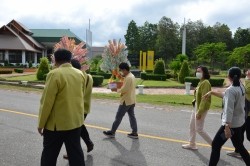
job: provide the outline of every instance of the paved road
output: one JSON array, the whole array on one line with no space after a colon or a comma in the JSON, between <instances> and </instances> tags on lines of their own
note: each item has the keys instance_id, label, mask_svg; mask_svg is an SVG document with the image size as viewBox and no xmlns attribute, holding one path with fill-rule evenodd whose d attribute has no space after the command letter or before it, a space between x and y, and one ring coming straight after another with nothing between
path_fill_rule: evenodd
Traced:
<instances>
[{"instance_id":1,"label":"paved road","mask_svg":"<svg viewBox=\"0 0 250 166\"><path fill-rule=\"evenodd\" d=\"M94 151L88 154L86 152L86 147L82 143L87 166L198 166L207 165L211 150L203 140L198 135L199 150L195 151L183 150L180 145L187 140L189 119L190 115L190 108L173 107L173 106L158 107L139 103L136 107L136 113L140 137L137 141L126 137L126 133L130 131L128 116L125 116L116 135L116 139L107 139L101 132L110 127L113 120L118 106L117 103L109 100L93 100L91 113L87 118L86 122L92 139L95 144ZM39 165L42 148L42 137L36 131L39 102L41 94L28 92L21 92L5 90L0 90L0 166L34 166ZM220 115L217 113L212 113L208 115L206 125L207 130L213 137L220 125ZM226 150L222 150L221 155L220 166L244 166L242 160L230 157L225 154ZM65 152L64 146L57 161L59 166L64 166L68 165L67 161L63 160L62 156ZM229 140L225 147L233 148ZM246 147L250 150L250 144L246 142Z\"/></svg>"}]
</instances>

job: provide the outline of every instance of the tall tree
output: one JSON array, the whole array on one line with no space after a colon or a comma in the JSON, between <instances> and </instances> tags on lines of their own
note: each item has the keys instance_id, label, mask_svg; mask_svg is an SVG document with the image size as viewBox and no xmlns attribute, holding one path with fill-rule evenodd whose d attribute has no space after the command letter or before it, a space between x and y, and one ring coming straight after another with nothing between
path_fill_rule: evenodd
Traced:
<instances>
[{"instance_id":1,"label":"tall tree","mask_svg":"<svg viewBox=\"0 0 250 166\"><path fill-rule=\"evenodd\" d=\"M250 43L250 28L244 29L243 29L239 27L236 31L234 35L234 41L235 47L240 47L245 46Z\"/></svg>"},{"instance_id":2,"label":"tall tree","mask_svg":"<svg viewBox=\"0 0 250 166\"><path fill-rule=\"evenodd\" d=\"M152 24L146 21L143 26L139 27L139 32L141 44L140 43L141 49L142 51L146 51L151 50L155 51L155 47L157 36L157 24Z\"/></svg>"},{"instance_id":3,"label":"tall tree","mask_svg":"<svg viewBox=\"0 0 250 166\"><path fill-rule=\"evenodd\" d=\"M177 54L181 52L180 47L180 42L179 27L178 23L174 23L171 19L164 16L161 19L159 22L158 27L158 31L156 45L156 51L158 55L158 56L162 57L165 61L173 59Z\"/></svg>"},{"instance_id":4,"label":"tall tree","mask_svg":"<svg viewBox=\"0 0 250 166\"><path fill-rule=\"evenodd\" d=\"M128 27L126 35L124 36L126 41L126 45L128 50L129 55L139 55L140 49L140 37L138 28L134 20L132 20L128 25Z\"/></svg>"},{"instance_id":5,"label":"tall tree","mask_svg":"<svg viewBox=\"0 0 250 166\"><path fill-rule=\"evenodd\" d=\"M229 51L233 49L233 42L232 33L230 29L226 24L222 24L218 22L213 26L215 38L215 40L214 42L221 42L226 43L227 47L227 51L228 49Z\"/></svg>"},{"instance_id":6,"label":"tall tree","mask_svg":"<svg viewBox=\"0 0 250 166\"><path fill-rule=\"evenodd\" d=\"M228 60L228 64L233 65L237 65L241 66L245 68L249 68L250 66L249 64L250 60L250 44L247 45L243 47L238 47L234 49L232 53L229 57Z\"/></svg>"},{"instance_id":7,"label":"tall tree","mask_svg":"<svg viewBox=\"0 0 250 166\"><path fill-rule=\"evenodd\" d=\"M207 43L200 45L194 50L194 54L196 55L199 62L203 62L210 63L213 71L215 64L215 63L219 58L225 51L226 47L226 44L221 42L217 43Z\"/></svg>"}]
</instances>

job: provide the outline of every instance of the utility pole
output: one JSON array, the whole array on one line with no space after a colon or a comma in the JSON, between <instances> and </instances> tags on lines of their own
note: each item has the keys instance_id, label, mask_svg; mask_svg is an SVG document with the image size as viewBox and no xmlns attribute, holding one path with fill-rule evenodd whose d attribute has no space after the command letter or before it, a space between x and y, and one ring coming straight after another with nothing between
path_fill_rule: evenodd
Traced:
<instances>
[{"instance_id":1,"label":"utility pole","mask_svg":"<svg viewBox=\"0 0 250 166\"><path fill-rule=\"evenodd\" d=\"M182 41L182 54L185 55L186 55L186 31L185 18L184 19L184 24L183 28Z\"/></svg>"}]
</instances>

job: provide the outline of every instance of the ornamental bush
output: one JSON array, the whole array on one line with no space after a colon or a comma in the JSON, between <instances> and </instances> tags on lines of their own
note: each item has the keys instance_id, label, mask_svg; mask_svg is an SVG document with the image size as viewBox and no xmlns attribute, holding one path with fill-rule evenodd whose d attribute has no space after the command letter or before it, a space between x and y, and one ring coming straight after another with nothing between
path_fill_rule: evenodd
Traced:
<instances>
[{"instance_id":1,"label":"ornamental bush","mask_svg":"<svg viewBox=\"0 0 250 166\"><path fill-rule=\"evenodd\" d=\"M46 80L46 77L49 72L50 68L49 63L49 61L47 57L43 57L41 58L40 59L40 63L39 67L37 71L36 78L37 76L37 80Z\"/></svg>"},{"instance_id":2,"label":"ornamental bush","mask_svg":"<svg viewBox=\"0 0 250 166\"><path fill-rule=\"evenodd\" d=\"M188 64L187 60L186 62L185 60L182 64L182 66L179 73L178 80L180 83L184 83L186 81L184 80L186 76L187 78L190 74L190 70Z\"/></svg>"},{"instance_id":3,"label":"ornamental bush","mask_svg":"<svg viewBox=\"0 0 250 166\"><path fill-rule=\"evenodd\" d=\"M93 81L93 86L96 87L101 86L103 82L104 78L103 76L96 75L92 75Z\"/></svg>"},{"instance_id":4,"label":"ornamental bush","mask_svg":"<svg viewBox=\"0 0 250 166\"><path fill-rule=\"evenodd\" d=\"M23 73L25 71L22 69L15 69L13 70L17 73Z\"/></svg>"},{"instance_id":5,"label":"ornamental bush","mask_svg":"<svg viewBox=\"0 0 250 166\"><path fill-rule=\"evenodd\" d=\"M224 84L224 80L226 79L220 78L210 78L209 81L212 87L222 87ZM187 77L183 80L185 80L185 82L190 82L193 84L190 84L194 87L198 87L197 86L199 82L201 80L195 77Z\"/></svg>"},{"instance_id":6,"label":"ornamental bush","mask_svg":"<svg viewBox=\"0 0 250 166\"><path fill-rule=\"evenodd\" d=\"M165 64L164 60L160 58L161 59L158 59L155 61L154 74L160 74L165 75Z\"/></svg>"}]
</instances>

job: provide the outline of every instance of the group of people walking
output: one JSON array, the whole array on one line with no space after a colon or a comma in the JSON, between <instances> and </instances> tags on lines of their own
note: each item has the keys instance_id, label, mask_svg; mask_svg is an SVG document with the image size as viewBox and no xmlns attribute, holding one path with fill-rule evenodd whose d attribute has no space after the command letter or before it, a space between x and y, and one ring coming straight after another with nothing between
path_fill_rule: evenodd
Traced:
<instances>
[{"instance_id":1,"label":"group of people walking","mask_svg":"<svg viewBox=\"0 0 250 166\"><path fill-rule=\"evenodd\" d=\"M78 60L73 59L70 51L63 49L57 49L54 54L56 68L50 72L47 76L44 90L41 98L38 121L38 131L43 137L43 150L41 158L41 166L52 166L56 165L58 155L63 144L65 145L67 153L63 157L69 160L69 165L76 166L84 166L85 164L83 151L80 142L81 137L87 146L87 152L93 151L94 145L90 138L88 132L84 124L84 121L90 111L91 97L93 82L92 77L81 70L81 65ZM219 160L221 148L230 137L236 151L228 154L240 154L247 166L250 166L250 157L243 144L245 130L249 141L250 139L250 84L250 71L246 71L246 75L245 87L241 82L241 70L237 67L230 68L228 72L228 78L230 82L230 86L223 92L218 92L211 90L211 85L209 81L210 76L207 68L203 66L199 66L196 71L196 76L200 81L194 93L195 97L192 103L194 107L190 121L190 132L189 143L181 146L185 149L197 150L196 141L196 132L212 147L211 155L209 162L209 166L216 166ZM138 139L138 134L137 123L134 111L136 96L135 90L136 84L135 77L130 71L128 63L121 63L119 66L120 71L124 78L123 86L120 89L114 88L110 90L120 93L120 104L115 119L110 130L102 132L105 136L113 138L125 114L128 113L130 124L133 131L126 136L131 138ZM221 118L221 126L213 139L209 135L204 129L205 119L211 104L211 95L223 98L223 112Z\"/></svg>"},{"instance_id":2,"label":"group of people walking","mask_svg":"<svg viewBox=\"0 0 250 166\"><path fill-rule=\"evenodd\" d=\"M87 147L87 152L93 151L94 145L90 138L88 132L84 124L84 121L90 111L91 97L93 82L91 75L87 74L83 71L81 71L81 65L78 60L72 59L72 53L65 49L59 49L54 52L55 64L55 69L49 72L47 76L44 90L40 102L40 106L38 120L38 131L43 137L43 149L41 159L41 166L55 166L62 146L64 144L66 148L67 154L63 155L64 158L69 160L69 165L74 166L85 166L84 156L80 141L80 137L83 139ZM134 75L130 71L129 65L126 63L121 63L119 66L120 71L124 78L123 86L120 89L114 88L110 90L120 93L121 98L119 107L113 124L111 130L102 132L109 137L115 137L115 133L126 112L128 113L132 131L128 136L129 137L136 139L138 138L137 129L137 123L134 112L136 94L135 91L136 83Z\"/></svg>"},{"instance_id":3,"label":"group of people walking","mask_svg":"<svg viewBox=\"0 0 250 166\"><path fill-rule=\"evenodd\" d=\"M228 152L228 155L238 155L238 152L242 158L247 166L250 166L250 157L248 152L243 145L244 135L245 130L247 134L247 138L250 142L250 117L247 115L250 115L249 109L250 95L250 72L248 69L246 72L245 87L241 81L241 70L237 67L233 67L229 69L228 74L228 78L230 82L230 86L223 92L218 92L211 90L211 85L208 80L210 76L207 68L203 66L199 66L196 71L196 77L200 79L200 81L196 89L194 94L195 98L193 102L194 109L191 115L190 126L190 131L189 144L182 145L183 149L197 150L196 141L196 132L212 147L212 149L209 162L209 166L216 166L219 160L220 156L220 151L222 147L226 142L230 138L235 149L235 152ZM204 129L204 124L206 116L211 104L211 95L219 97L223 99L223 111L221 117L221 126L217 132L213 140Z\"/></svg>"}]
</instances>

